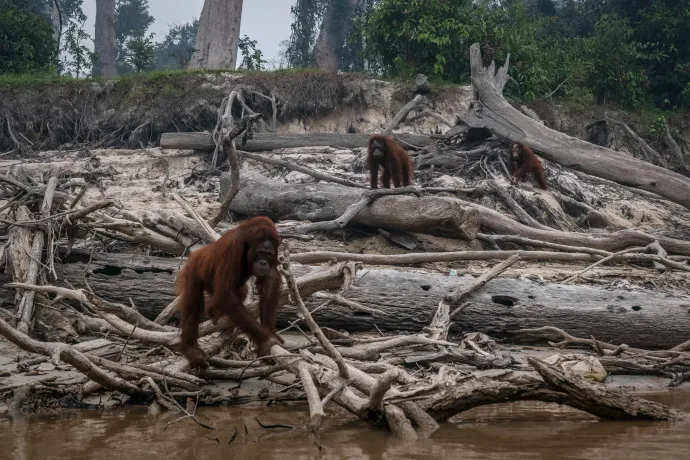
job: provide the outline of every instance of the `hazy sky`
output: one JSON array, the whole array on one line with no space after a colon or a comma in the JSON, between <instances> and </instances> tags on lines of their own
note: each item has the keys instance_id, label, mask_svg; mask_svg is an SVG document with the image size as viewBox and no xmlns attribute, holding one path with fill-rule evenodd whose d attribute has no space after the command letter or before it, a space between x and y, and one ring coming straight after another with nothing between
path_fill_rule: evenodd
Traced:
<instances>
[{"instance_id":1,"label":"hazy sky","mask_svg":"<svg viewBox=\"0 0 690 460\"><path fill-rule=\"evenodd\" d=\"M248 35L251 39L257 40L259 48L269 62L277 57L280 42L289 38L292 19L290 13L290 8L296 0L245 0L243 6L243 13L241 29L241 35ZM149 0L149 11L155 20L149 30L156 35L155 40L159 41L163 39L171 25L183 24L199 17L205 0L185 0L181 1L169 0ZM83 9L88 18L84 28L93 37L96 5L96 0L84 0Z\"/></svg>"}]
</instances>

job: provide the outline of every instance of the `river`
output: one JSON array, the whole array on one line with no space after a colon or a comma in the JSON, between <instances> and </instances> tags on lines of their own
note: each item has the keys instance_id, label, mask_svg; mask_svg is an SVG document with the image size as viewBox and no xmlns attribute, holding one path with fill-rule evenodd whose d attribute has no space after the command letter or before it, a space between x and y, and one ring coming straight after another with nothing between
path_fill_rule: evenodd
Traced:
<instances>
[{"instance_id":1,"label":"river","mask_svg":"<svg viewBox=\"0 0 690 460\"><path fill-rule=\"evenodd\" d=\"M64 410L57 415L30 416L0 423L0 458L22 460L45 459L157 459L162 460L203 458L208 459L399 459L443 460L448 459L597 459L655 459L670 460L688 458L690 450L690 423L599 421L583 413L555 405L528 402L480 407L467 412L445 424L429 439L407 444L394 439L384 430L374 429L344 413L330 411L320 439L321 449L300 428L306 424L306 406L297 405L266 408L199 408L198 419L218 429L208 431L188 419L166 426L179 417L166 414L150 415L145 408L137 407L107 411ZM690 390L676 390L659 394L648 394L643 396L690 412ZM284 428L267 429L259 426L257 419L264 424L289 424L298 428L294 431Z\"/></svg>"}]
</instances>

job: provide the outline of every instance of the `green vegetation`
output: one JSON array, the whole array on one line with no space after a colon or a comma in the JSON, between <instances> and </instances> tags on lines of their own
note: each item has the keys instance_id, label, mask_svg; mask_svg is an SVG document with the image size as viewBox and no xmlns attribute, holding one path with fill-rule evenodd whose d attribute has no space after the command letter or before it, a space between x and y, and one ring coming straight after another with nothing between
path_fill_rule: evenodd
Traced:
<instances>
[{"instance_id":1,"label":"green vegetation","mask_svg":"<svg viewBox=\"0 0 690 460\"><path fill-rule=\"evenodd\" d=\"M286 43L284 61L292 70L315 67L314 46L326 13L342 21L351 21L342 27L351 31L337 53L342 60L341 71L372 74L393 80L408 81L417 73L424 73L438 83L469 83L469 46L479 42L486 65L493 59L501 63L511 54L510 81L504 91L508 97L527 102L557 97L588 103L608 104L665 111L690 107L690 0L371 0L360 2L349 0L297 0L293 7L292 35ZM48 74L55 68L74 77L88 76L94 58L84 44L90 38L84 31L83 0L61 1L63 21L60 63L56 58L50 23L51 0L0 0L0 69L6 73L37 73L41 75L21 76L30 86L53 80ZM152 22L148 0L120 0L117 4L115 28L118 44L118 71L121 76L158 70L184 70L192 55L199 21L173 26L161 42L155 44L147 31ZM249 72L263 70L267 64L255 41L245 35L240 41L239 69ZM19 81L18 77L0 77L0 85L8 86Z\"/></svg>"},{"instance_id":2,"label":"green vegetation","mask_svg":"<svg viewBox=\"0 0 690 460\"><path fill-rule=\"evenodd\" d=\"M25 0L0 0L0 67L3 73L16 73L47 72L55 60L56 48L51 25L43 14L43 10Z\"/></svg>"},{"instance_id":3,"label":"green vegetation","mask_svg":"<svg viewBox=\"0 0 690 460\"><path fill-rule=\"evenodd\" d=\"M436 81L469 82L469 45L479 42L487 65L494 58L501 62L511 53L510 75L513 80L506 89L507 95L529 102L549 96L563 96L575 99L619 104L635 107L654 105L665 110L690 106L690 0L375 0L360 3L353 17L353 28L340 53L343 58L341 69L345 71L366 71L387 77L408 79L416 73L424 73ZM348 0L298 0L292 10L293 18L292 35L286 53L287 62L294 67L309 67L314 65L313 47L326 7L349 4Z\"/></svg>"},{"instance_id":4,"label":"green vegetation","mask_svg":"<svg viewBox=\"0 0 690 460\"><path fill-rule=\"evenodd\" d=\"M264 70L267 62L263 58L263 54L257 47L257 41L251 39L246 35L240 39L238 46L243 58L238 68L245 70Z\"/></svg>"},{"instance_id":5,"label":"green vegetation","mask_svg":"<svg viewBox=\"0 0 690 460\"><path fill-rule=\"evenodd\" d=\"M554 93L561 96L590 97L601 103L608 101L637 107L650 102L666 109L690 106L690 0L510 0L482 1L460 0L379 0L373 7L367 19L358 24L357 33L365 37L364 55L372 70L387 75L410 75L419 72L453 82L467 81L469 73L469 44L479 42L486 62L495 59L501 61L511 53L510 74L515 83L505 88L510 95L529 101Z\"/></svg>"}]
</instances>

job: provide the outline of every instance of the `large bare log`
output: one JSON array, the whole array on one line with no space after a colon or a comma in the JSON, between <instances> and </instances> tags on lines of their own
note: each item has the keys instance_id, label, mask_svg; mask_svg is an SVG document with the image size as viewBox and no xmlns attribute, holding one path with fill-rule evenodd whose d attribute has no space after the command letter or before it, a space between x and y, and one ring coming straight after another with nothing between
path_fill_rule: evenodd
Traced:
<instances>
[{"instance_id":1,"label":"large bare log","mask_svg":"<svg viewBox=\"0 0 690 460\"><path fill-rule=\"evenodd\" d=\"M520 279L498 278L489 282L479 291L464 299L470 303L455 318L451 331L480 331L499 338L514 338L513 331L546 326L555 326L581 337L593 336L600 340L626 344L640 348L671 348L690 337L690 322L681 319L687 317L690 307L686 298L678 296L663 296L651 291L608 290L595 287L537 283ZM314 313L315 319L321 326L357 332L369 332L378 330L418 332L429 324L443 298L452 291L471 282L471 278L401 272L392 270L366 269L344 296L362 305L384 311L386 315L382 316L354 310L342 305L333 304ZM179 262L172 259L111 254L94 254L88 284L106 300L128 304L131 298L141 313L150 318L154 317L174 299L174 278ZM82 287L85 262L57 266L59 276L77 287ZM285 326L295 319L295 310L291 307L282 307L278 317L279 325ZM323 299L309 299L304 295L309 310L322 303ZM296 272L308 271L309 267L293 264ZM520 341L535 342L535 337L519 337ZM0 276L3 285L8 276Z\"/></svg>"},{"instance_id":2,"label":"large bare log","mask_svg":"<svg viewBox=\"0 0 690 460\"><path fill-rule=\"evenodd\" d=\"M367 145L369 135L365 133L327 133L289 134L255 133L252 139L248 139L245 145L238 145L239 149L252 152L290 148L328 146L348 149L361 148ZM198 150L207 151L213 150L215 146L212 140L211 133L203 132L176 132L161 134L160 147L166 149ZM428 145L433 141L430 137L425 135L401 133L393 135L402 141L407 149L421 148Z\"/></svg>"},{"instance_id":3,"label":"large bare log","mask_svg":"<svg viewBox=\"0 0 690 460\"><path fill-rule=\"evenodd\" d=\"M331 184L289 184L268 179L255 172L243 171L241 181L241 189L230 206L230 210L244 215L264 215L277 220L290 219L316 221L329 221L340 217L350 205L359 201L362 196L362 190ZM379 198L352 219L353 223L386 229L460 238L466 240L473 240L479 229L479 214L456 202L449 202L443 198L433 197L388 196ZM220 191L222 197L229 186L228 177L221 176Z\"/></svg>"},{"instance_id":4,"label":"large bare log","mask_svg":"<svg viewBox=\"0 0 690 460\"><path fill-rule=\"evenodd\" d=\"M489 232L501 235L515 235L535 240L570 246L585 247L613 252L633 246L646 246L657 240L669 254L690 255L690 242L660 235L653 235L634 229L623 230L615 233L582 233L534 228L523 224L499 212L481 205L456 198L435 196L419 198L408 196L382 197L352 220L356 223L409 232L437 234L443 236L474 238L474 215L467 213L467 208L474 208L480 213L480 227ZM246 215L264 215L280 220L330 221L340 216L348 206L360 200L362 190L331 184L316 183L306 184L289 184L268 179L253 171L242 171L241 189L231 207L231 211ZM220 195L224 196L229 185L226 176L221 176Z\"/></svg>"},{"instance_id":5,"label":"large bare log","mask_svg":"<svg viewBox=\"0 0 690 460\"><path fill-rule=\"evenodd\" d=\"M521 113L507 102L501 93L508 79L509 55L505 64L496 71L494 62L487 68L483 67L480 46L475 43L470 47L471 79L479 98L461 118L465 123L474 128L487 128L499 136L515 141L524 142L549 160L570 168L625 185L642 189L659 195L669 200L690 208L690 179L679 174L625 155L619 152L589 143L549 128Z\"/></svg>"},{"instance_id":6,"label":"large bare log","mask_svg":"<svg viewBox=\"0 0 690 460\"><path fill-rule=\"evenodd\" d=\"M67 282L78 288L86 288L84 281L85 277L84 270L88 267L86 275L89 285L104 300L125 305L134 304L138 312L148 319L155 319L175 298L175 280L181 264L180 260L158 257L143 256L134 254L86 253L74 249L69 256L62 255L64 264L56 265L59 280L56 284ZM298 282L305 297L319 290L339 288L342 284L342 270L335 268L318 276L305 290L302 275L322 273L307 265L293 264L292 269L298 277ZM0 289L0 302L13 303L11 293L5 289ZM10 277L0 271L0 287L12 281ZM281 296L281 303L287 303L287 290Z\"/></svg>"}]
</instances>

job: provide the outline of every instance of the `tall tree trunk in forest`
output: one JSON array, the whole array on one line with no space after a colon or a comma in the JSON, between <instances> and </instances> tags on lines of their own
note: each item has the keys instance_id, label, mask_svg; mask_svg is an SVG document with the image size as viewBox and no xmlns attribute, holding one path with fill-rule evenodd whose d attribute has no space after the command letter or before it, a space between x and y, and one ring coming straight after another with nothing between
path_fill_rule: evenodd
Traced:
<instances>
[{"instance_id":1,"label":"tall tree trunk in forest","mask_svg":"<svg viewBox=\"0 0 690 460\"><path fill-rule=\"evenodd\" d=\"M342 59L342 49L351 29L354 17L355 9L360 3L364 3L364 0L331 0L330 4L324 15L319 35L314 47L315 60L318 68L330 72L336 72L341 69Z\"/></svg>"},{"instance_id":2,"label":"tall tree trunk in forest","mask_svg":"<svg viewBox=\"0 0 690 460\"><path fill-rule=\"evenodd\" d=\"M241 21L243 0L205 0L199 22L199 26L195 43L195 51L189 63L187 68L193 70L203 69L208 70L234 70L236 66Z\"/></svg>"},{"instance_id":3,"label":"tall tree trunk in forest","mask_svg":"<svg viewBox=\"0 0 690 460\"><path fill-rule=\"evenodd\" d=\"M60 44L61 26L61 11L60 13L61 5L61 0L52 0L52 5L51 20L53 28L53 37L55 41L56 45L56 51L59 59Z\"/></svg>"},{"instance_id":4,"label":"tall tree trunk in forest","mask_svg":"<svg viewBox=\"0 0 690 460\"><path fill-rule=\"evenodd\" d=\"M93 76L109 77L108 78L117 76L116 62L117 54L117 44L115 30L115 0L96 0L96 12L95 29L94 50L98 60L94 63Z\"/></svg>"}]
</instances>

